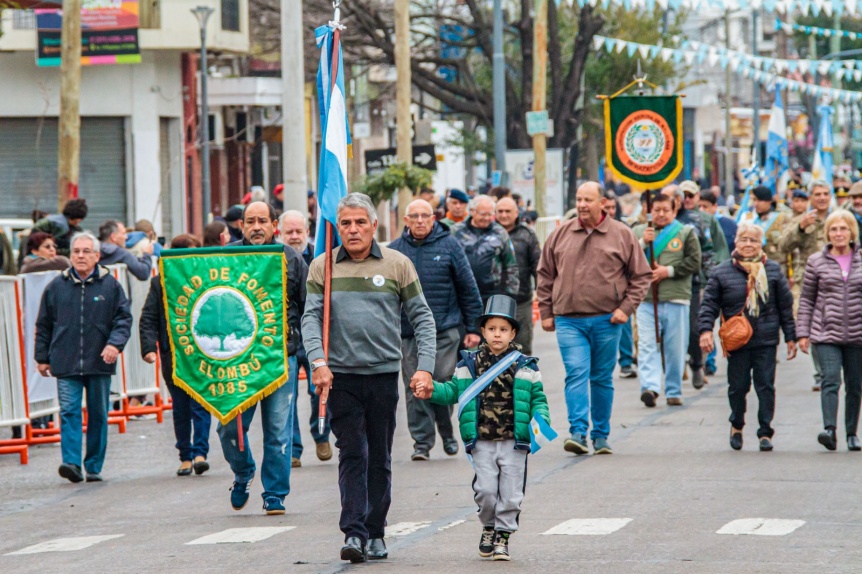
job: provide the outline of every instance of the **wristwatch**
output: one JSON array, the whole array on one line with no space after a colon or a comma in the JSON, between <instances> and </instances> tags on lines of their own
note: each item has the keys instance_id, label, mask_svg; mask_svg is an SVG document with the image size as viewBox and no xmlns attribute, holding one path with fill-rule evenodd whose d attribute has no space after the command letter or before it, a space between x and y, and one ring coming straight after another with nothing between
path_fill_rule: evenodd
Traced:
<instances>
[{"instance_id":1,"label":"wristwatch","mask_svg":"<svg viewBox=\"0 0 862 574\"><path fill-rule=\"evenodd\" d=\"M317 369L321 367L327 366L327 364L325 360L318 360L320 361L310 363L312 373Z\"/></svg>"}]
</instances>

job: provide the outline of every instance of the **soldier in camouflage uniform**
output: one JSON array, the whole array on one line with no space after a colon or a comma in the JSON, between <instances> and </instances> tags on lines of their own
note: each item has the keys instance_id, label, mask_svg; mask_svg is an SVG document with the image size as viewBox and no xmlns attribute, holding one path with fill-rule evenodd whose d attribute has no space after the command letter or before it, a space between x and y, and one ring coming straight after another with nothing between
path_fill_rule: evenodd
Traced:
<instances>
[{"instance_id":1,"label":"soldier in camouflage uniform","mask_svg":"<svg viewBox=\"0 0 862 574\"><path fill-rule=\"evenodd\" d=\"M753 191L754 209L742 216L739 223L746 222L751 223L763 229L764 235L763 249L768 258L780 264L785 277L789 277L788 270L788 259L780 244L780 240L784 231L791 223L794 217L790 211L778 212L775 208L774 198L770 189L763 186L758 186Z\"/></svg>"},{"instance_id":2,"label":"soldier in camouflage uniform","mask_svg":"<svg viewBox=\"0 0 862 574\"><path fill-rule=\"evenodd\" d=\"M501 294L516 298L519 290L519 273L513 245L506 230L493 220L495 209L495 202L488 195L477 195L469 204L469 216L465 221L452 227L452 234L459 242L463 248L470 264L484 305L491 296Z\"/></svg>"},{"instance_id":3,"label":"soldier in camouflage uniform","mask_svg":"<svg viewBox=\"0 0 862 574\"><path fill-rule=\"evenodd\" d=\"M798 249L799 255L799 273L795 268L793 273L795 290L794 295L795 307L798 307L798 297L799 289L795 285L801 286L804 269L809 257L813 254L822 250L826 242L824 227L825 221L831 210L831 196L829 184L823 180L819 179L813 181L809 184L811 209L806 213L794 218L782 235L779 245L785 255ZM815 371L814 375L815 383L811 389L819 392L821 383L820 374L819 359L816 351L812 351L812 357Z\"/></svg>"}]
</instances>

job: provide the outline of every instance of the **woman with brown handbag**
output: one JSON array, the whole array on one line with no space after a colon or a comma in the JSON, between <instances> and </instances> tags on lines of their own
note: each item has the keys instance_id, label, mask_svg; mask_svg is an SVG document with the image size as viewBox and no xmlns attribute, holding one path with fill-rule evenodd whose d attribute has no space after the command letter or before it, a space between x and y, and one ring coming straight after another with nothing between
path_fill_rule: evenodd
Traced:
<instances>
[{"instance_id":1,"label":"woman with brown handbag","mask_svg":"<svg viewBox=\"0 0 862 574\"><path fill-rule=\"evenodd\" d=\"M779 264L767 258L762 248L764 235L762 227L752 223L743 223L738 227L735 250L730 260L721 263L713 270L706 288L699 315L700 345L704 352L710 352L714 347L712 331L716 320L721 316L727 320L720 332L724 352L728 359L728 396L731 409L730 445L735 450L741 450L743 443L742 433L746 408L746 397L753 383L759 401L758 418L760 427L757 432L760 451L771 451L773 431L771 425L775 404L775 385L776 353L781 329L787 342L787 357L792 360L796 354L796 335L793 314L793 296Z\"/></svg>"},{"instance_id":2,"label":"woman with brown handbag","mask_svg":"<svg viewBox=\"0 0 862 574\"><path fill-rule=\"evenodd\" d=\"M854 215L847 210L837 210L825 219L824 232L827 243L823 250L810 256L805 271L798 313L799 345L803 352L808 353L810 344L819 357L821 372L821 402L824 430L818 437L818 442L833 452L837 446L836 434L838 407L842 370L846 391L845 422L848 450L859 451L862 447L857 432L862 396L862 261L860 257L858 241L859 231Z\"/></svg>"}]
</instances>

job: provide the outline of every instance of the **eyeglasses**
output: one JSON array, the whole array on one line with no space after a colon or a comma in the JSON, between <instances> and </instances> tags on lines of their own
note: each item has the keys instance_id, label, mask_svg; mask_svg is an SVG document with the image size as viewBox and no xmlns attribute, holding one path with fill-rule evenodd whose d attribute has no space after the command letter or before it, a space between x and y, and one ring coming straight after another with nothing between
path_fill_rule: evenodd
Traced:
<instances>
[{"instance_id":1,"label":"eyeglasses","mask_svg":"<svg viewBox=\"0 0 862 574\"><path fill-rule=\"evenodd\" d=\"M742 237L735 240L736 244L761 244L762 240L749 237Z\"/></svg>"},{"instance_id":2,"label":"eyeglasses","mask_svg":"<svg viewBox=\"0 0 862 574\"><path fill-rule=\"evenodd\" d=\"M474 216L485 217L492 217L494 214L494 212L490 212L478 211L473 214Z\"/></svg>"},{"instance_id":3,"label":"eyeglasses","mask_svg":"<svg viewBox=\"0 0 862 574\"><path fill-rule=\"evenodd\" d=\"M420 220L424 220L431 219L435 216L432 214L409 214L408 213L407 218L413 221Z\"/></svg>"},{"instance_id":4,"label":"eyeglasses","mask_svg":"<svg viewBox=\"0 0 862 574\"><path fill-rule=\"evenodd\" d=\"M84 255L88 256L96 253L94 250L90 249L73 249L72 252L73 255Z\"/></svg>"}]
</instances>

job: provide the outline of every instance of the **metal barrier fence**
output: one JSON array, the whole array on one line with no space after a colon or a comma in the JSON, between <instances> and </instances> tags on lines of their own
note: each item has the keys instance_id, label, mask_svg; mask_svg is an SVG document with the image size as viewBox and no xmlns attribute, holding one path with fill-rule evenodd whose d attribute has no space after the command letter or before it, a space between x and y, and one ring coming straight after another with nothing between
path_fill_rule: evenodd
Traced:
<instances>
[{"instance_id":1,"label":"metal barrier fence","mask_svg":"<svg viewBox=\"0 0 862 574\"><path fill-rule=\"evenodd\" d=\"M32 420L59 413L56 378L39 375L35 360L35 326L44 290L61 272L51 271L9 277L0 277L0 428L22 426L22 438L0 439L0 454L19 454L22 464L27 464L29 445L59 441L59 428L53 424L46 428L33 428ZM140 354L139 319L151 282L130 278L125 265L109 266L112 274L120 283L130 300L133 321L130 339L120 356L117 375L112 379L112 390L116 391L123 407L110 413L109 423L118 425L120 433L125 432L126 420L133 415L155 414L159 422L163 422L163 411L171 408L169 397L159 373L158 364L145 363ZM153 396L154 405L133 406L129 404L129 397Z\"/></svg>"},{"instance_id":2,"label":"metal barrier fence","mask_svg":"<svg viewBox=\"0 0 862 574\"><path fill-rule=\"evenodd\" d=\"M541 245L544 244L552 232L562 223L562 216L551 216L549 217L541 217L537 219L535 227L535 232Z\"/></svg>"}]
</instances>

